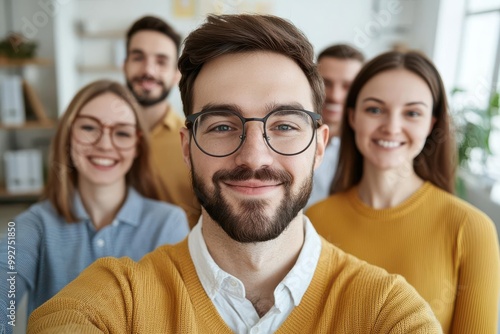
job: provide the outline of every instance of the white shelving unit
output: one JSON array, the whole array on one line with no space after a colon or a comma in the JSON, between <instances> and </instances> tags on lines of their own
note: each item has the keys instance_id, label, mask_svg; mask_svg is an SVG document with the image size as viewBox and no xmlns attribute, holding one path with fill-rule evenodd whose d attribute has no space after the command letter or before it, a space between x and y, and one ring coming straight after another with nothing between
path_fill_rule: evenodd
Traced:
<instances>
[{"instance_id":1,"label":"white shelving unit","mask_svg":"<svg viewBox=\"0 0 500 334\"><path fill-rule=\"evenodd\" d=\"M32 111L31 119L28 117L27 121L22 124L14 125L7 125L0 123L0 131L7 132L7 149L18 149L17 138L17 132L21 133L25 131L42 130L54 130L55 121L51 120L47 115L44 107L41 103L35 91L30 88L31 97L27 94L26 87L23 93L29 97L25 97L27 103L25 112ZM27 67L39 67L42 71L44 67L48 67L52 65L52 61L40 58L28 59L16 59L0 58L0 73L6 71L20 75L24 77L24 69ZM5 186L5 175L2 175L3 182L0 183L0 203L25 202L35 202L41 194L39 192L19 193L9 193ZM3 158L0 163L3 163Z\"/></svg>"}]
</instances>

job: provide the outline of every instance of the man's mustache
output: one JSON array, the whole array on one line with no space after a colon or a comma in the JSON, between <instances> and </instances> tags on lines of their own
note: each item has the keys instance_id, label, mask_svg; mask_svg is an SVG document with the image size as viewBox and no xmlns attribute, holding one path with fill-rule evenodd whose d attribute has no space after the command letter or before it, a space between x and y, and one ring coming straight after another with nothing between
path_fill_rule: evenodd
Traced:
<instances>
[{"instance_id":1,"label":"man's mustache","mask_svg":"<svg viewBox=\"0 0 500 334\"><path fill-rule=\"evenodd\" d=\"M257 170L253 170L245 167L240 166L232 170L220 170L215 173L212 178L214 185L221 181L244 181L252 179L255 179L263 181L276 181L280 183L291 184L293 179L292 175L286 171L273 169L269 168L262 168Z\"/></svg>"},{"instance_id":2,"label":"man's mustache","mask_svg":"<svg viewBox=\"0 0 500 334\"><path fill-rule=\"evenodd\" d=\"M135 77L131 80L134 82L150 81L154 81L156 83L160 85L163 85L163 81L159 79L157 79L151 76L147 75L144 75L139 77Z\"/></svg>"}]
</instances>

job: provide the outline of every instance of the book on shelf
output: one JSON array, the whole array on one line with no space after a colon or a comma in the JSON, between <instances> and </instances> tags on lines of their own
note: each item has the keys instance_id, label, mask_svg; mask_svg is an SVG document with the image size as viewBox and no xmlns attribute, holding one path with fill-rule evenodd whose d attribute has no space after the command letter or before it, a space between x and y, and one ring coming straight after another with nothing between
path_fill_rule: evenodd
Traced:
<instances>
[{"instance_id":1,"label":"book on shelf","mask_svg":"<svg viewBox=\"0 0 500 334\"><path fill-rule=\"evenodd\" d=\"M23 80L22 85L25 99L26 111L26 115L33 115L35 119L42 123L46 123L51 122L47 115L40 99L36 93L31 85L25 80Z\"/></svg>"}]
</instances>

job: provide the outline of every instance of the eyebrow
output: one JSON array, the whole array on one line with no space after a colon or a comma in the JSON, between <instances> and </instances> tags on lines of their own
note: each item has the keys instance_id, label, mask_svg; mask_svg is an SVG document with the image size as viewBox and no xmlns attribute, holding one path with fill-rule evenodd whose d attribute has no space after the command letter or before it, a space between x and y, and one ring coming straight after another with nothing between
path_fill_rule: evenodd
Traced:
<instances>
[{"instance_id":1,"label":"eyebrow","mask_svg":"<svg viewBox=\"0 0 500 334\"><path fill-rule=\"evenodd\" d=\"M370 101L373 101L385 105L385 102L382 100L373 97L370 97L366 98L361 101L362 103ZM423 106L427 107L429 106L425 103L421 101L411 101L413 102L406 103L405 106L419 105L423 105Z\"/></svg>"},{"instance_id":2,"label":"eyebrow","mask_svg":"<svg viewBox=\"0 0 500 334\"><path fill-rule=\"evenodd\" d=\"M238 105L234 104L214 104L210 103L203 106L200 112L215 111L226 110L235 112L241 115L244 114L242 110ZM293 103L280 104L276 103L272 103L266 104L265 108L268 113L273 111L290 110L304 110L303 104L291 102Z\"/></svg>"},{"instance_id":3,"label":"eyebrow","mask_svg":"<svg viewBox=\"0 0 500 334\"><path fill-rule=\"evenodd\" d=\"M140 49L132 49L129 51L129 55L145 55L145 52ZM170 57L168 55L161 53L159 53L154 55L155 57L168 60Z\"/></svg>"},{"instance_id":4,"label":"eyebrow","mask_svg":"<svg viewBox=\"0 0 500 334\"><path fill-rule=\"evenodd\" d=\"M80 114L76 116L75 119L80 118L89 118L94 120L98 122L99 124L104 125L111 126L124 125L137 126L137 123L121 122L114 123L110 124L109 122L104 122L96 117L89 115L84 114Z\"/></svg>"}]
</instances>

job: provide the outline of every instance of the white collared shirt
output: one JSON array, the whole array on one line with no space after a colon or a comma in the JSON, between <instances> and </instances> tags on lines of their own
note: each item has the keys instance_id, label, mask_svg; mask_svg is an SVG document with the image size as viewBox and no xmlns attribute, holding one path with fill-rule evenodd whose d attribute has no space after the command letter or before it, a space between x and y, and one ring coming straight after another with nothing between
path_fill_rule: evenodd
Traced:
<instances>
[{"instance_id":1,"label":"white collared shirt","mask_svg":"<svg viewBox=\"0 0 500 334\"><path fill-rule=\"evenodd\" d=\"M323 160L319 167L314 171L313 180L313 188L309 199L306 208L328 197L330 193L331 186L337 167L338 157L340 145L340 141L339 137L332 137L325 150Z\"/></svg>"},{"instance_id":2,"label":"white collared shirt","mask_svg":"<svg viewBox=\"0 0 500 334\"><path fill-rule=\"evenodd\" d=\"M282 325L294 308L298 306L311 281L318 263L321 250L321 240L308 218L304 215L304 226L305 234L304 243L296 263L290 271L274 290L274 305L261 319L252 304L245 296L245 287L239 279L222 270L215 262L209 253L202 234L202 218L189 234L188 241L189 250L198 276L205 291L214 304L222 318L235 333L273 333Z\"/></svg>"}]
</instances>

